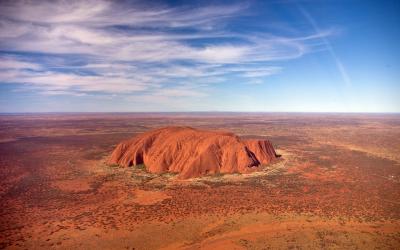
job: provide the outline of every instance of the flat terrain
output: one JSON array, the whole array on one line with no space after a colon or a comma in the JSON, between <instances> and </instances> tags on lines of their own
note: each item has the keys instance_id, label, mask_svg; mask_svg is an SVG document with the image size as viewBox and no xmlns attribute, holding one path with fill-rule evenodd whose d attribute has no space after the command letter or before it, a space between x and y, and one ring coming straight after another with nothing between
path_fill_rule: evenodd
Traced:
<instances>
[{"instance_id":1,"label":"flat terrain","mask_svg":"<svg viewBox=\"0 0 400 250\"><path fill-rule=\"evenodd\" d=\"M50 248L71 249L228 249L400 249L400 115L322 114L240 114L226 113L172 114L54 114L30 115L0 115L0 248L19 249L46 249ZM260 167L260 172L247 175L236 174L212 176L182 181L172 174L153 175L140 168L121 168L103 164L116 144L122 140L151 129L170 125L188 125L194 127L230 131L246 138L268 138L282 157L271 165Z\"/></svg>"}]
</instances>

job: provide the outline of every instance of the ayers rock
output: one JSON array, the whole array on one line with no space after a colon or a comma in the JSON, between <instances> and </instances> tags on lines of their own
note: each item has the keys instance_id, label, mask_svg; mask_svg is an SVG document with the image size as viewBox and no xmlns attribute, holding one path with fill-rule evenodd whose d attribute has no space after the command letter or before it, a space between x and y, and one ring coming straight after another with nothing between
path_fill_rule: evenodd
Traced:
<instances>
[{"instance_id":1,"label":"ayers rock","mask_svg":"<svg viewBox=\"0 0 400 250\"><path fill-rule=\"evenodd\" d=\"M167 127L146 132L128 140L122 142L116 147L107 163L128 167L143 164L150 173L159 173L168 172L179 173L179 178L189 178L218 173L248 173L257 170L257 166L263 164L267 164L277 157L274 148L268 140L242 140L237 136L232 133L215 131L200 130L188 127Z\"/></svg>"}]
</instances>

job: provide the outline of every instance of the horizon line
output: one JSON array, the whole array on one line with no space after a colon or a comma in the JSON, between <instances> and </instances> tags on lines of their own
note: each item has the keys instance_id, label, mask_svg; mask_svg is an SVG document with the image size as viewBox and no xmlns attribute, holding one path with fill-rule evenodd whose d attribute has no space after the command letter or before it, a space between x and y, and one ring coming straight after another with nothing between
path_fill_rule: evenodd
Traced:
<instances>
[{"instance_id":1,"label":"horizon line","mask_svg":"<svg viewBox=\"0 0 400 250\"><path fill-rule=\"evenodd\" d=\"M206 113L220 113L243 114L271 114L269 113L278 114L399 114L400 116L400 112L372 112L354 111L356 112L350 111L48 111L50 112L42 111L36 111L22 112L16 111L18 112L0 112L0 115L16 115L33 114L31 115L40 114L71 114L69 115L76 114L175 114Z\"/></svg>"}]
</instances>

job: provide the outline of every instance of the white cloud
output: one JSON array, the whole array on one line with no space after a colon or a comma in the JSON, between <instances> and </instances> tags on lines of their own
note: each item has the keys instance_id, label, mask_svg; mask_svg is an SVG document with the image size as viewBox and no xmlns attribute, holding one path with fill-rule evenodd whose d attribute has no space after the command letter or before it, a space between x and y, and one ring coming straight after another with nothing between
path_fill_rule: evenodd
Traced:
<instances>
[{"instance_id":1,"label":"white cloud","mask_svg":"<svg viewBox=\"0 0 400 250\"><path fill-rule=\"evenodd\" d=\"M196 54L199 56L194 57L208 62L225 63L223 62L228 63L240 61L242 59L249 53L250 49L243 46L240 47L236 46L210 46L198 51Z\"/></svg>"},{"instance_id":2,"label":"white cloud","mask_svg":"<svg viewBox=\"0 0 400 250\"><path fill-rule=\"evenodd\" d=\"M18 52L23 54L19 57L3 57L0 63L0 82L16 83L40 89L47 94L84 94L92 92L99 92L107 94L153 92L153 96L180 97L201 97L207 95L206 89L213 83L225 81L232 73L258 83L260 78L279 73L282 67L269 66L274 63L299 57L310 50L308 43L329 35L328 31L301 37L279 37L267 34L234 33L225 29L224 24L233 18L246 12L248 5L240 3L227 5L205 6L197 8L160 6L156 8L140 3L129 4L125 2L84 0L85 1L11 1L2 3L0 11L0 49L9 53ZM24 52L40 53L49 56L46 60L24 54ZM32 62L32 58L38 58L37 62ZM80 63L74 63L77 57Z\"/></svg>"},{"instance_id":3,"label":"white cloud","mask_svg":"<svg viewBox=\"0 0 400 250\"><path fill-rule=\"evenodd\" d=\"M19 60L12 57L0 57L0 69L4 70L6 69L10 70L23 69L32 69L36 70L41 69L41 66L37 64Z\"/></svg>"}]
</instances>

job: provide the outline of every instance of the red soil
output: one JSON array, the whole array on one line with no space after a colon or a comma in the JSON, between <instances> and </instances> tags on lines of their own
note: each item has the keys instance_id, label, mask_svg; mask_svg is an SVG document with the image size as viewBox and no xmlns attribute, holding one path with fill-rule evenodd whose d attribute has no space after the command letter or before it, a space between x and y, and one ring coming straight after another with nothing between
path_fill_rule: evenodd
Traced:
<instances>
[{"instance_id":1,"label":"red soil","mask_svg":"<svg viewBox=\"0 0 400 250\"><path fill-rule=\"evenodd\" d=\"M224 173L247 173L255 171L262 164L267 164L276 158L276 153L270 142L266 140L242 140L237 136L232 133L201 130L194 129L189 127L167 127L147 132L119 144L113 152L108 162L110 164L116 164L127 167L134 165L144 164L149 172L154 173L159 173L168 172L179 173L179 177L184 178L188 178L197 177L209 174Z\"/></svg>"}]
</instances>

